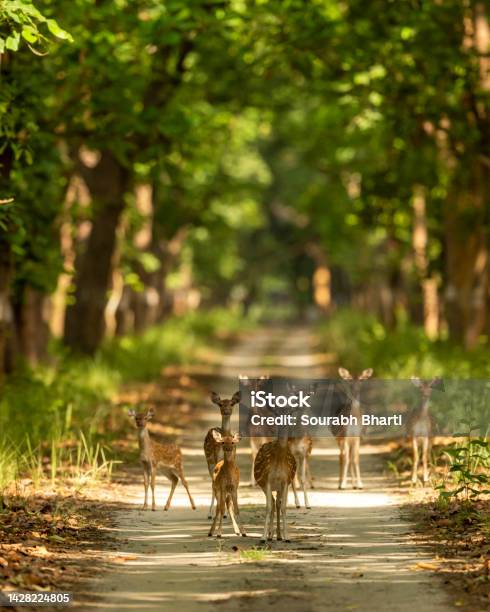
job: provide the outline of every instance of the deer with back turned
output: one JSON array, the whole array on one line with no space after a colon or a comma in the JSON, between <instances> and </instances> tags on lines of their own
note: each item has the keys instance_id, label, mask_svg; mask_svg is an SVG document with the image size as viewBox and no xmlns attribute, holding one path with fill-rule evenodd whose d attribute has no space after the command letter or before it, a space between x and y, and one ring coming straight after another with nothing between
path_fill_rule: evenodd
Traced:
<instances>
[{"instance_id":1,"label":"deer with back turned","mask_svg":"<svg viewBox=\"0 0 490 612\"><path fill-rule=\"evenodd\" d=\"M265 443L258 451L254 465L254 476L256 481L262 489L266 497L266 512L262 542L273 539L275 516L277 528L277 540L289 541L288 536L286 516L289 484L294 488L294 480L296 472L296 462L288 443L288 427L281 427L275 441ZM274 498L274 491L277 496Z\"/></svg>"},{"instance_id":2,"label":"deer with back turned","mask_svg":"<svg viewBox=\"0 0 490 612\"><path fill-rule=\"evenodd\" d=\"M132 409L127 413L134 419L138 432L138 441L140 452L140 459L143 469L145 496L143 510L148 508L148 488L151 487L152 499L152 510L156 510L155 493L155 485L157 468L171 481L171 489L164 508L165 512L169 509L176 486L180 479L188 495L192 509L196 508L184 475L181 449L176 444L168 443L164 444L153 441L150 436L147 426L148 421L152 419L154 415L153 408L143 412L137 412Z\"/></svg>"}]
</instances>

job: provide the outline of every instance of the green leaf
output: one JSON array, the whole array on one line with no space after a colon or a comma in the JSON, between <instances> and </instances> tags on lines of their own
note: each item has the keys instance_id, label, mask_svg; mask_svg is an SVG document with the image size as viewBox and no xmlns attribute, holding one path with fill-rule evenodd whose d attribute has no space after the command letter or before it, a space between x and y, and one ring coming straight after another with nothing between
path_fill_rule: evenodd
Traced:
<instances>
[{"instance_id":1,"label":"green leaf","mask_svg":"<svg viewBox=\"0 0 490 612\"><path fill-rule=\"evenodd\" d=\"M40 36L39 31L35 28L29 25L24 25L21 33L23 38L29 43L34 43L38 41Z\"/></svg>"},{"instance_id":2,"label":"green leaf","mask_svg":"<svg viewBox=\"0 0 490 612\"><path fill-rule=\"evenodd\" d=\"M8 37L7 37L5 46L7 50L16 51L17 51L19 47L20 38L20 34L19 32L15 32Z\"/></svg>"},{"instance_id":3,"label":"green leaf","mask_svg":"<svg viewBox=\"0 0 490 612\"><path fill-rule=\"evenodd\" d=\"M62 29L54 19L48 19L46 22L48 28L51 34L60 39L64 40L73 41L73 37L66 31Z\"/></svg>"}]
</instances>

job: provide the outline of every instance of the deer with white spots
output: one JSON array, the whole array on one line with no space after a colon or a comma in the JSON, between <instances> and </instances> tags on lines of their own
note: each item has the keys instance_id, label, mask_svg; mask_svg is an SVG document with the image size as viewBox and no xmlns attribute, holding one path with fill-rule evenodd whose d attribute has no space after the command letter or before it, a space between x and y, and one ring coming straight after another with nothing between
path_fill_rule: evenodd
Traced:
<instances>
[{"instance_id":1,"label":"deer with white spots","mask_svg":"<svg viewBox=\"0 0 490 612\"><path fill-rule=\"evenodd\" d=\"M154 442L151 438L147 426L148 421L152 419L155 413L151 408L145 412L136 412L132 409L127 413L134 419L138 432L138 441L140 452L140 459L143 469L145 496L143 510L148 508L148 488L151 487L152 497L152 510L156 511L155 490L157 468L171 481L171 489L164 510L167 511L170 507L173 495L179 478L187 492L192 508L196 509L184 475L181 449L176 445L170 443L166 444Z\"/></svg>"},{"instance_id":2,"label":"deer with white spots","mask_svg":"<svg viewBox=\"0 0 490 612\"><path fill-rule=\"evenodd\" d=\"M236 391L230 399L222 399L216 392L211 392L211 401L219 407L222 419L221 424L221 428L215 427L208 430L204 440L204 452L206 459L210 476L213 479L214 470L219 460L223 457L222 446L221 442L218 442L214 432L218 432L221 435L231 435L231 419L233 412L233 408L240 400L240 393ZM213 512L215 500L214 487L212 493L212 497L208 515L209 520L213 517Z\"/></svg>"},{"instance_id":3,"label":"deer with white spots","mask_svg":"<svg viewBox=\"0 0 490 612\"><path fill-rule=\"evenodd\" d=\"M347 401L342 410L341 414L354 417L357 424L341 425L331 427L331 431L335 436L340 450L339 461L339 482L338 489L344 489L347 485L347 478L350 466L350 473L353 486L354 489L363 489L363 484L361 479L360 466L360 444L363 427L362 422L361 400L360 395L362 382L370 378L374 372L372 368L363 370L359 376L355 377L346 368L339 368L338 372L344 382L343 391L346 396Z\"/></svg>"}]
</instances>

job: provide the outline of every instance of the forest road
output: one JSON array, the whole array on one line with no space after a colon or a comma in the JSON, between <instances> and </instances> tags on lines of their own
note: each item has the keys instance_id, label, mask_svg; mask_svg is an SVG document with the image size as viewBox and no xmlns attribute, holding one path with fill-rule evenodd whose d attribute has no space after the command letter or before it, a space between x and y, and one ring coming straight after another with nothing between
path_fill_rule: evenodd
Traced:
<instances>
[{"instance_id":1,"label":"forest road","mask_svg":"<svg viewBox=\"0 0 490 612\"><path fill-rule=\"evenodd\" d=\"M250 450L246 438L239 444L238 457L243 485L239 491L241 511L248 538L234 536L229 519L225 521L222 540L207 537L209 526L207 515L210 498L210 482L202 450L202 441L208 427L219 424L219 411L207 400L202 400L208 407L186 436L183 448L187 478L197 506L196 512L191 509L183 487L179 483L170 512L163 512L162 507L168 493L168 480L159 477L157 491L158 511L141 511L143 488L140 477L125 487L126 510L116 511L113 535L116 539L117 551L100 552L102 569L90 585L89 592L76 594L77 608L112 610L120 612L133 610L194 612L219 608L232 611L282 610L308 612L327 610L425 611L440 612L453 609L440 581L431 573L417 567L417 563L431 561L430 552L415 546L409 537L414 527L400 510L405 497L383 473L383 459L375 447L362 446L361 468L365 487L362 491L337 490L338 456L335 440L328 438L316 441L311 461L315 487L310 496L311 510L295 509L290 502L288 513L291 543L273 542L264 552L259 542L264 519L265 497L259 488L250 486ZM225 357L215 390L226 395L237 389L237 374L278 373L291 376L320 376L327 370L315 350L315 337L306 327L253 331Z\"/></svg>"}]
</instances>

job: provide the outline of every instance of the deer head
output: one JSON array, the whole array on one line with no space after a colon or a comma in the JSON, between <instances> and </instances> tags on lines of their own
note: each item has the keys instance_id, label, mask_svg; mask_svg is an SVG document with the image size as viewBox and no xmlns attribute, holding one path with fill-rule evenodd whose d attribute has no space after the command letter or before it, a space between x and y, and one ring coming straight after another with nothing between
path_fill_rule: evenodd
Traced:
<instances>
[{"instance_id":1,"label":"deer head","mask_svg":"<svg viewBox=\"0 0 490 612\"><path fill-rule=\"evenodd\" d=\"M240 392L236 391L230 399L222 399L218 394L213 391L210 396L213 403L219 406L222 417L231 417L233 410L233 406L240 402Z\"/></svg>"},{"instance_id":2,"label":"deer head","mask_svg":"<svg viewBox=\"0 0 490 612\"><path fill-rule=\"evenodd\" d=\"M224 455L230 456L230 453L233 453L235 444L238 444L241 438L240 434L237 433L233 434L221 434L219 431L213 430L213 436L216 443L222 445Z\"/></svg>"},{"instance_id":3,"label":"deer head","mask_svg":"<svg viewBox=\"0 0 490 612\"><path fill-rule=\"evenodd\" d=\"M133 409L128 410L128 415L133 418L138 429L142 429L146 428L147 422L153 418L155 413L153 409L149 408L146 412L137 412Z\"/></svg>"},{"instance_id":4,"label":"deer head","mask_svg":"<svg viewBox=\"0 0 490 612\"><path fill-rule=\"evenodd\" d=\"M411 377L411 381L413 385L417 387L420 391L423 398L427 400L429 399L434 389L441 383L441 379L439 377L435 377L430 380L423 380L417 377Z\"/></svg>"},{"instance_id":5,"label":"deer head","mask_svg":"<svg viewBox=\"0 0 490 612\"><path fill-rule=\"evenodd\" d=\"M368 380L373 374L373 368L364 369L358 376L353 376L347 369L340 367L338 370L339 374L343 381L349 382L348 386L344 387L347 395L354 405L360 406L360 394L362 382Z\"/></svg>"}]
</instances>

